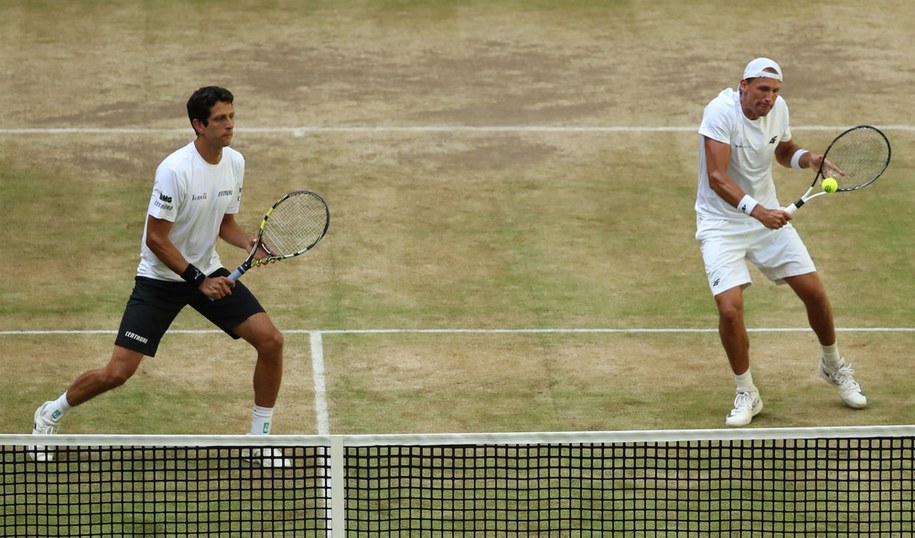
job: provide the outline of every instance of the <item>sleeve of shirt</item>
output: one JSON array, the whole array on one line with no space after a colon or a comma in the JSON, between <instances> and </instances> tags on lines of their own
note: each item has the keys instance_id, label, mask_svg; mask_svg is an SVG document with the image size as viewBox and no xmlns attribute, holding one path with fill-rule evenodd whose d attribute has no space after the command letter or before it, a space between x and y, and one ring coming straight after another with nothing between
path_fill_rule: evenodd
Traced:
<instances>
[{"instance_id":1,"label":"sleeve of shirt","mask_svg":"<svg viewBox=\"0 0 915 538\"><path fill-rule=\"evenodd\" d=\"M154 184L148 210L148 214L155 218L174 222L177 216L177 204L180 197L177 175L173 169L160 166L156 172Z\"/></svg>"},{"instance_id":2,"label":"sleeve of shirt","mask_svg":"<svg viewBox=\"0 0 915 538\"><path fill-rule=\"evenodd\" d=\"M244 180L245 166L244 158L240 153L237 157L233 164L233 169L236 185L236 197L228 207L226 211L227 214L236 214L239 212Z\"/></svg>"},{"instance_id":3,"label":"sleeve of shirt","mask_svg":"<svg viewBox=\"0 0 915 538\"><path fill-rule=\"evenodd\" d=\"M726 144L730 144L731 140L731 131L728 123L726 114L722 107L716 106L713 101L705 108L699 130L699 134L716 141Z\"/></svg>"},{"instance_id":4,"label":"sleeve of shirt","mask_svg":"<svg viewBox=\"0 0 915 538\"><path fill-rule=\"evenodd\" d=\"M792 135L790 129L790 116L787 104L785 100L780 96L777 97L776 106L780 103L784 111L784 131L780 141L784 142L788 142L792 139Z\"/></svg>"}]
</instances>

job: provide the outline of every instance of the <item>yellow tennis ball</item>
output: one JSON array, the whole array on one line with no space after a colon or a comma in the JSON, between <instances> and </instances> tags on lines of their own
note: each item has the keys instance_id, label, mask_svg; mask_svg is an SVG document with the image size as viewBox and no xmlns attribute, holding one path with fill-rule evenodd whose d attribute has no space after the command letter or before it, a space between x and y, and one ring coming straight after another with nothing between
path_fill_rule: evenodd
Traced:
<instances>
[{"instance_id":1,"label":"yellow tennis ball","mask_svg":"<svg viewBox=\"0 0 915 538\"><path fill-rule=\"evenodd\" d=\"M835 192L838 188L838 184L836 179L832 177L827 177L822 182L822 189L827 193L831 193Z\"/></svg>"}]
</instances>

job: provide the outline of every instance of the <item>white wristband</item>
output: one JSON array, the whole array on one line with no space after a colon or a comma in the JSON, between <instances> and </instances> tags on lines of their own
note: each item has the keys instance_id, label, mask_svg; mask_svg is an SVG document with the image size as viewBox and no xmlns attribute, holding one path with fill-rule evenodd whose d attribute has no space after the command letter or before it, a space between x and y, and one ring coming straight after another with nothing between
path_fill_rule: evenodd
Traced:
<instances>
[{"instance_id":1,"label":"white wristband","mask_svg":"<svg viewBox=\"0 0 915 538\"><path fill-rule=\"evenodd\" d=\"M809 151L805 149L798 149L793 155L791 161L791 167L797 169L803 168L800 165L800 158Z\"/></svg>"},{"instance_id":2,"label":"white wristband","mask_svg":"<svg viewBox=\"0 0 915 538\"><path fill-rule=\"evenodd\" d=\"M752 212L758 203L754 198L749 195L745 195L739 203L737 207L739 210L747 215L751 215Z\"/></svg>"}]
</instances>

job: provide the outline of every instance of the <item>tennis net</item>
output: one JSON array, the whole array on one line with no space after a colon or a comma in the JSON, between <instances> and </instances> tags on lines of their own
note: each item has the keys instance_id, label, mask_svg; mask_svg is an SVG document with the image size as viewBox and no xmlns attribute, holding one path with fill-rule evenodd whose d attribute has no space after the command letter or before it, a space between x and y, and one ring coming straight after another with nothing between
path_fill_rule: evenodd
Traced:
<instances>
[{"instance_id":1,"label":"tennis net","mask_svg":"<svg viewBox=\"0 0 915 538\"><path fill-rule=\"evenodd\" d=\"M915 426L876 427L540 433L288 436L184 436L0 435L2 475L3 536L676 536L907 536L915 532L913 477ZM243 458L246 449L280 447L292 466L266 469ZM47 443L54 461L32 462L26 446Z\"/></svg>"}]
</instances>

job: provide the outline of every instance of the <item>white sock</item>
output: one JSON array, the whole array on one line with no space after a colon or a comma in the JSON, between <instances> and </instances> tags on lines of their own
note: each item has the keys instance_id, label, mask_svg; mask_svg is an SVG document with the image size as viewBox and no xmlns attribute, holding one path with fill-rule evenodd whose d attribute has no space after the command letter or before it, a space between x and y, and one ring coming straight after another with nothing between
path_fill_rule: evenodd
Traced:
<instances>
[{"instance_id":1,"label":"white sock","mask_svg":"<svg viewBox=\"0 0 915 538\"><path fill-rule=\"evenodd\" d=\"M45 417L52 423L57 424L63 417L65 413L71 409L66 397L66 392L65 392L45 408Z\"/></svg>"},{"instance_id":2,"label":"white sock","mask_svg":"<svg viewBox=\"0 0 915 538\"><path fill-rule=\"evenodd\" d=\"M753 382L752 375L749 367L746 372L738 375L736 373L734 376L738 391L743 392L759 392Z\"/></svg>"},{"instance_id":3,"label":"white sock","mask_svg":"<svg viewBox=\"0 0 915 538\"><path fill-rule=\"evenodd\" d=\"M838 351L837 342L829 346L822 346L822 361L829 369L838 369L842 363L842 359Z\"/></svg>"},{"instance_id":4,"label":"white sock","mask_svg":"<svg viewBox=\"0 0 915 538\"><path fill-rule=\"evenodd\" d=\"M268 408L254 405L253 410L250 434L257 435L270 434L271 423L273 412L273 408Z\"/></svg>"}]
</instances>

